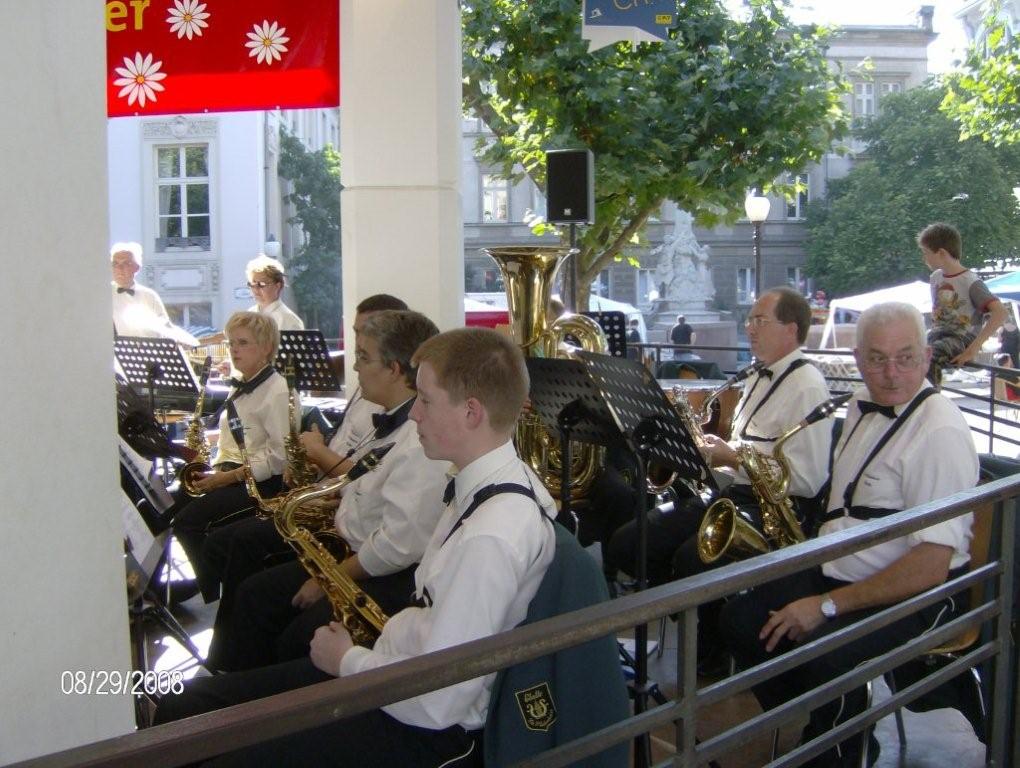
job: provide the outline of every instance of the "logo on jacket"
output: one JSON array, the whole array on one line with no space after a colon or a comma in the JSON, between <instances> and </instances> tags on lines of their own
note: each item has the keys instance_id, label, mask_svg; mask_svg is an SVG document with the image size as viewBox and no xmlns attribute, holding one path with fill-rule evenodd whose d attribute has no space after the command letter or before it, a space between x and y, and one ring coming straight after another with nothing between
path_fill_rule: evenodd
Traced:
<instances>
[{"instance_id":1,"label":"logo on jacket","mask_svg":"<svg viewBox=\"0 0 1020 768\"><path fill-rule=\"evenodd\" d=\"M515 696L523 719L527 728L534 731L548 731L557 719L557 714L549 685L544 682L530 688L515 692Z\"/></svg>"}]
</instances>

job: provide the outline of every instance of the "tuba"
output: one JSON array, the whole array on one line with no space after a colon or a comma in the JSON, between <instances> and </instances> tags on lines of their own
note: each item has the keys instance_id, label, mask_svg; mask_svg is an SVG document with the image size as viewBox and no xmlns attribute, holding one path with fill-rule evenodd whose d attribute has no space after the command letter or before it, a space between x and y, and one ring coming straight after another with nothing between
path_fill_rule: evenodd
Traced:
<instances>
[{"instance_id":1,"label":"tuba","mask_svg":"<svg viewBox=\"0 0 1020 768\"><path fill-rule=\"evenodd\" d=\"M805 536L797 519L788 493L790 469L782 449L785 442L805 428L830 416L853 396L848 393L830 399L816 407L800 422L787 431L776 441L771 455L762 453L750 445L742 444L736 449L742 466L749 479L761 510L762 530L758 531L730 499L720 499L709 507L699 527L697 546L700 559L708 565L725 556L732 559L740 559L805 541Z\"/></svg>"},{"instance_id":2,"label":"tuba","mask_svg":"<svg viewBox=\"0 0 1020 768\"><path fill-rule=\"evenodd\" d=\"M184 466L179 474L181 486L189 496L200 496L204 494L195 488L194 483L200 476L213 471L209 463L211 452L211 447L206 436L202 415L207 382L212 368L212 358L208 354L205 359L204 366L199 386L199 393L193 415L185 435L185 447L194 452L194 459Z\"/></svg>"},{"instance_id":3,"label":"tuba","mask_svg":"<svg viewBox=\"0 0 1020 768\"><path fill-rule=\"evenodd\" d=\"M568 250L561 247L518 246L483 249L499 266L506 286L510 323L514 338L526 357L564 357L559 345L570 335L586 351L604 353L608 352L608 344L599 323L583 315L568 313L550 321L548 309L554 278ZM561 498L560 455L558 443L553 440L537 415L525 412L518 421L515 443L520 456L536 473L554 497ZM583 497L604 463L604 449L590 444L572 444L570 493L573 498Z\"/></svg>"},{"instance_id":4,"label":"tuba","mask_svg":"<svg viewBox=\"0 0 1020 768\"><path fill-rule=\"evenodd\" d=\"M388 618L376 602L363 591L341 569L340 564L350 553L349 545L331 528L333 537L339 545L340 552L333 553L317 535L321 536L324 531L314 531L305 526L308 505L327 496L332 496L341 489L377 467L387 452L393 447L392 443L374 449L366 453L347 474L316 487L295 489L286 494L273 517L277 530L296 552L299 560L307 571L321 586L330 602L336 620L342 622L356 644L370 646L378 636ZM317 520L322 515L313 515Z\"/></svg>"}]
</instances>

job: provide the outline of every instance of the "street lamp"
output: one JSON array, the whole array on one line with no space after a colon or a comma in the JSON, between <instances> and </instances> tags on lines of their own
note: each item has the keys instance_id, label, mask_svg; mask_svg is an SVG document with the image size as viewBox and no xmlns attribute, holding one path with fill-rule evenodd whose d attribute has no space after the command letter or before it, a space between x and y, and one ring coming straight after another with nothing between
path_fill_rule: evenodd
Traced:
<instances>
[{"instance_id":1,"label":"street lamp","mask_svg":"<svg viewBox=\"0 0 1020 768\"><path fill-rule=\"evenodd\" d=\"M755 269L755 301L761 296L762 283L761 242L761 231L763 223L767 219L770 208L770 202L767 197L759 196L753 191L745 198L745 211L748 219L752 224L754 229L753 238L753 246Z\"/></svg>"}]
</instances>

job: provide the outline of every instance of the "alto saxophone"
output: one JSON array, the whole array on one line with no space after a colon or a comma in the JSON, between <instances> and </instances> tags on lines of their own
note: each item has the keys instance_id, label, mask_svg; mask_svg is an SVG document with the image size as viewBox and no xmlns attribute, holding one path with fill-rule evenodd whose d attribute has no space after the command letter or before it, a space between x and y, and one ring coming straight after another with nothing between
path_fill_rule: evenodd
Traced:
<instances>
[{"instance_id":1,"label":"alto saxophone","mask_svg":"<svg viewBox=\"0 0 1020 768\"><path fill-rule=\"evenodd\" d=\"M295 419L299 419L300 396L295 385L296 373L292 357L288 359L285 374L289 389L288 408L290 429L288 435L284 438L284 443L291 486L295 488L306 486L314 482L318 474L315 468L309 463L306 450L301 443Z\"/></svg>"},{"instance_id":2,"label":"alto saxophone","mask_svg":"<svg viewBox=\"0 0 1020 768\"><path fill-rule=\"evenodd\" d=\"M300 488L287 493L274 517L274 522L279 533L297 553L299 561L324 591L332 607L335 619L343 624L355 644L370 646L378 636L388 618L376 602L363 591L341 568L341 563L350 553L350 547L334 531L334 536L340 543L343 553L340 557L330 551L316 535L302 524L302 511L305 506L324 496L330 495L377 467L383 457L394 445L388 444L374 449L365 454L346 475L313 488Z\"/></svg>"},{"instance_id":3,"label":"alto saxophone","mask_svg":"<svg viewBox=\"0 0 1020 768\"><path fill-rule=\"evenodd\" d=\"M798 521L788 494L790 474L789 464L782 449L786 441L807 427L830 416L853 396L848 393L833 398L819 405L800 422L788 430L776 441L771 455L765 454L748 444L741 444L737 450L741 465L751 482L752 489L759 503L763 528L759 532L740 512L732 500L724 498L712 503L699 526L697 547L700 560L709 565L724 555L733 559L759 554L801 542L806 538Z\"/></svg>"},{"instance_id":4,"label":"alto saxophone","mask_svg":"<svg viewBox=\"0 0 1020 768\"><path fill-rule=\"evenodd\" d=\"M183 467L179 475L181 486L189 496L200 496L204 494L195 487L195 482L203 475L213 470L209 463L211 455L211 447L206 435L202 415L207 384L212 366L212 358L208 354L205 359L204 366L199 385L199 393L193 415L185 435L185 447L194 452L194 458Z\"/></svg>"}]
</instances>

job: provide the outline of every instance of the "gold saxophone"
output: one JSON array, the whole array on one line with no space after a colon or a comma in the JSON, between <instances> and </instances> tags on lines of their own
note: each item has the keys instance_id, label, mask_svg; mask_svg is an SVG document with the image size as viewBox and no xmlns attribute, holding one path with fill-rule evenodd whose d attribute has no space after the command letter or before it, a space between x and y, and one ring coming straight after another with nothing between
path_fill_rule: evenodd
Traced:
<instances>
[{"instance_id":1,"label":"gold saxophone","mask_svg":"<svg viewBox=\"0 0 1020 768\"><path fill-rule=\"evenodd\" d=\"M698 531L698 554L703 563L710 564L724 556L735 560L805 541L805 536L797 519L788 493L790 468L782 449L785 442L805 428L830 416L850 398L852 394L842 394L819 405L800 422L788 430L776 441L770 456L747 444L740 445L737 450L741 465L751 482L752 489L759 503L763 530L758 530L741 514L732 500L724 498L713 503L706 512Z\"/></svg>"},{"instance_id":2,"label":"gold saxophone","mask_svg":"<svg viewBox=\"0 0 1020 768\"><path fill-rule=\"evenodd\" d=\"M515 340L527 357L565 357L559 346L567 336L573 337L583 350L606 354L609 346L598 322L583 315L567 313L550 321L548 309L554 277L569 249L558 247L516 246L483 249L499 266L506 286L510 323ZM520 456L536 473L554 497L561 498L560 455L558 441L553 440L536 414L526 412L518 421L515 443ZM604 463L604 449L590 444L571 443L570 495L575 499L584 497Z\"/></svg>"},{"instance_id":3,"label":"gold saxophone","mask_svg":"<svg viewBox=\"0 0 1020 768\"><path fill-rule=\"evenodd\" d=\"M194 459L185 465L179 474L181 486L189 496L199 496L204 495L193 485L201 476L212 471L212 467L208 463L211 456L211 447L206 435L202 415L207 384L212 366L212 357L207 355L204 362L204 367L199 386L199 393L193 415L185 435L185 447L194 452Z\"/></svg>"},{"instance_id":4,"label":"gold saxophone","mask_svg":"<svg viewBox=\"0 0 1020 768\"><path fill-rule=\"evenodd\" d=\"M764 363L756 362L738 371L718 387L711 391L696 412L688 397L687 391L678 385L674 385L670 390L666 390L666 396L680 420L698 448L702 448L706 445L704 429L712 417L712 405L725 392L763 367ZM677 480L677 474L660 465L649 465L647 481L649 492L656 494L663 493Z\"/></svg>"},{"instance_id":5,"label":"gold saxophone","mask_svg":"<svg viewBox=\"0 0 1020 768\"><path fill-rule=\"evenodd\" d=\"M378 466L382 458L394 445L388 444L369 451L343 476L311 488L298 488L286 494L273 517L277 530L296 552L299 560L324 591L332 607L335 620L342 622L355 644L370 646L378 636L388 618L376 602L363 591L341 568L342 561L350 555L350 548L331 526L330 530L341 551L334 553L303 523L307 518L306 506L324 497L334 495L342 488ZM318 536L325 532L320 530Z\"/></svg>"},{"instance_id":6,"label":"gold saxophone","mask_svg":"<svg viewBox=\"0 0 1020 768\"><path fill-rule=\"evenodd\" d=\"M301 443L296 422L300 420L300 396L295 385L296 375L293 359L288 357L285 373L289 390L288 409L290 430L284 441L291 486L295 488L306 486L314 482L318 474L315 468L309 463L306 450Z\"/></svg>"}]
</instances>

